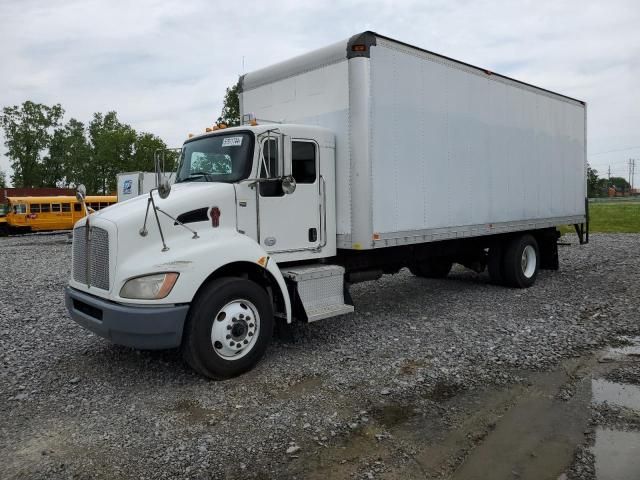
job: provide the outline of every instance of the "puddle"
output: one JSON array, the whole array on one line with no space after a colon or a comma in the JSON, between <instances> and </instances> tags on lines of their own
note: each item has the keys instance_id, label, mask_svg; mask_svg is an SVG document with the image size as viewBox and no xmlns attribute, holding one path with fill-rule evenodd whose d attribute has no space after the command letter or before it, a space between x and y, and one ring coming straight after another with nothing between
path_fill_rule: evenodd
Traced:
<instances>
[{"instance_id":1,"label":"puddle","mask_svg":"<svg viewBox=\"0 0 640 480\"><path fill-rule=\"evenodd\" d=\"M640 361L640 337L621 337L620 340L629 344L621 347L612 347L608 349L602 357L600 361L607 362L611 362Z\"/></svg>"},{"instance_id":2,"label":"puddle","mask_svg":"<svg viewBox=\"0 0 640 480\"><path fill-rule=\"evenodd\" d=\"M612 382L600 379L594 379L592 382L592 394L594 403L607 403L625 408L640 410L640 387L628 384Z\"/></svg>"},{"instance_id":3,"label":"puddle","mask_svg":"<svg viewBox=\"0 0 640 480\"><path fill-rule=\"evenodd\" d=\"M591 450L595 460L595 470L597 480L637 480L640 476L640 432L634 431L625 431L603 426L598 426L595 431L595 442ZM592 380L592 403L597 404L605 404L630 409L640 413L640 386L597 378ZM623 337L622 340L631 344L621 347L609 348L600 361L613 362L623 368L631 362L637 362L640 358L640 337Z\"/></svg>"},{"instance_id":4,"label":"puddle","mask_svg":"<svg viewBox=\"0 0 640 480\"><path fill-rule=\"evenodd\" d=\"M640 338L624 337L620 342L623 346L564 361L552 372L517 372L526 380L517 384L478 391L466 390L463 384L443 381L428 390L403 398L401 402L389 402L370 410L370 423L344 437L337 443L291 461L288 473L301 478L330 480L364 476L397 480L446 478L450 480L535 480L567 478L573 466L585 464L582 473L595 467L598 480L640 480L640 432L619 431L609 425L599 425L590 436L591 407L600 404L622 406L640 413L640 386L603 380L613 371L633 370L640 359ZM311 377L290 388L298 395L318 387L319 380ZM400 374L412 374L423 365L408 363L400 368ZM583 460L577 459L575 450L580 447L591 453ZM376 470L376 465L386 465L385 469ZM400 454L406 461L396 461Z\"/></svg>"},{"instance_id":5,"label":"puddle","mask_svg":"<svg viewBox=\"0 0 640 480\"><path fill-rule=\"evenodd\" d=\"M378 422L387 427L392 427L406 422L416 415L412 407L411 406L395 405L386 405L372 412L372 415Z\"/></svg>"},{"instance_id":6,"label":"puddle","mask_svg":"<svg viewBox=\"0 0 640 480\"><path fill-rule=\"evenodd\" d=\"M595 457L595 462L596 478L599 480L637 480L640 476L640 432L629 432L616 430L605 428L596 428L596 435L595 444L591 451Z\"/></svg>"},{"instance_id":7,"label":"puddle","mask_svg":"<svg viewBox=\"0 0 640 480\"><path fill-rule=\"evenodd\" d=\"M275 396L279 399L283 399L298 398L316 392L322 386L323 382L322 378L319 376L309 376L288 387L287 389L277 393Z\"/></svg>"},{"instance_id":8,"label":"puddle","mask_svg":"<svg viewBox=\"0 0 640 480\"><path fill-rule=\"evenodd\" d=\"M172 411L185 414L187 420L194 423L200 423L208 420L216 414L213 410L202 407L198 401L194 400L188 400L184 399L177 402L172 410Z\"/></svg>"}]
</instances>

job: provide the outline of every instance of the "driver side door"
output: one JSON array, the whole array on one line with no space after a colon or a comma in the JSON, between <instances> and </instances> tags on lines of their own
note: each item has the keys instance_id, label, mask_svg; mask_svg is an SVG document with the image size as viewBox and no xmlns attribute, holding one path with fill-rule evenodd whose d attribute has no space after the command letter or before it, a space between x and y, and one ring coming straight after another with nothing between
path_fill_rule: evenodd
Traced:
<instances>
[{"instance_id":1,"label":"driver side door","mask_svg":"<svg viewBox=\"0 0 640 480\"><path fill-rule=\"evenodd\" d=\"M292 175L296 182L296 190L290 194L284 194L281 181L260 182L258 189L258 235L260 245L269 253L283 253L296 251L317 250L321 247L321 178L319 174L319 148L315 141L307 139L291 139L290 158L284 158L281 142L273 138L268 138L262 144L262 155L259 176L263 178L279 178L283 176L285 164L290 163Z\"/></svg>"}]
</instances>

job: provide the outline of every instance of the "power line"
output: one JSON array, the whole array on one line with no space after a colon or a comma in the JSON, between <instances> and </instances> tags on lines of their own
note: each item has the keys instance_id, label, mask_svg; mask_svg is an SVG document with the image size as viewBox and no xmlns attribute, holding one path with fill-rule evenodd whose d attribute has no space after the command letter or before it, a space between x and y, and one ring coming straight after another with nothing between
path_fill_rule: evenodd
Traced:
<instances>
[{"instance_id":1,"label":"power line","mask_svg":"<svg viewBox=\"0 0 640 480\"><path fill-rule=\"evenodd\" d=\"M632 147L627 147L619 149L615 149L601 152L593 153L595 154L590 154L589 157L611 153L625 151L636 149L640 149L640 146L630 146Z\"/></svg>"},{"instance_id":2,"label":"power line","mask_svg":"<svg viewBox=\"0 0 640 480\"><path fill-rule=\"evenodd\" d=\"M605 165L603 166L610 165L621 164L628 165L628 160L626 159L624 160L620 160L608 161L604 160L599 162L589 162L590 165Z\"/></svg>"}]
</instances>

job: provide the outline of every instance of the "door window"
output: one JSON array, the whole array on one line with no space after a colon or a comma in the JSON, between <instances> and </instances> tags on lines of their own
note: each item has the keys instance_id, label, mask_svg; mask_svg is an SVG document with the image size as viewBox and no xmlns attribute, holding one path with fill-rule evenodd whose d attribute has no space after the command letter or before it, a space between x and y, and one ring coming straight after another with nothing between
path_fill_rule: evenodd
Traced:
<instances>
[{"instance_id":1,"label":"door window","mask_svg":"<svg viewBox=\"0 0 640 480\"><path fill-rule=\"evenodd\" d=\"M296 183L303 184L310 184L314 183L317 177L316 166L316 147L315 143L306 141L292 141L292 175L296 181Z\"/></svg>"},{"instance_id":2,"label":"door window","mask_svg":"<svg viewBox=\"0 0 640 480\"><path fill-rule=\"evenodd\" d=\"M278 142L274 139L270 139L263 142L262 154L263 160L261 159L259 178L275 178L279 176L279 167L278 163L279 159L278 152ZM273 181L269 182L262 182L259 186L261 196L268 197L282 196L285 194L282 190L281 183L278 181Z\"/></svg>"}]
</instances>

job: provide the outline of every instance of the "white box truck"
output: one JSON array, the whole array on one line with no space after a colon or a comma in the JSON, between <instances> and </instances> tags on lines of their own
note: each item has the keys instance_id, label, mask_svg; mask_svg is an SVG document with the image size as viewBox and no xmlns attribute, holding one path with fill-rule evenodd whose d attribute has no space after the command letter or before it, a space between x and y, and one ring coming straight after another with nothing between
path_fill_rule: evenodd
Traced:
<instances>
[{"instance_id":1,"label":"white box truck","mask_svg":"<svg viewBox=\"0 0 640 480\"><path fill-rule=\"evenodd\" d=\"M154 172L125 172L117 174L117 198L118 202L124 201L137 196L149 193L152 189L157 188L157 181L158 175ZM174 173L168 175L169 183L173 183L174 179Z\"/></svg>"},{"instance_id":2,"label":"white box truck","mask_svg":"<svg viewBox=\"0 0 640 480\"><path fill-rule=\"evenodd\" d=\"M445 278L454 262L488 274L495 284L524 288L533 284L539 269L558 269L557 225L574 224L582 242L588 241L585 147L586 103L369 32L365 32L327 47L240 77L241 127L211 129L184 141L175 183L93 214L77 223L74 230L72 274L65 298L72 319L113 342L138 348L181 348L188 363L207 378L228 378L248 370L260 359L271 337L274 320L310 322L354 311L347 286L407 268L418 277Z\"/></svg>"}]
</instances>

